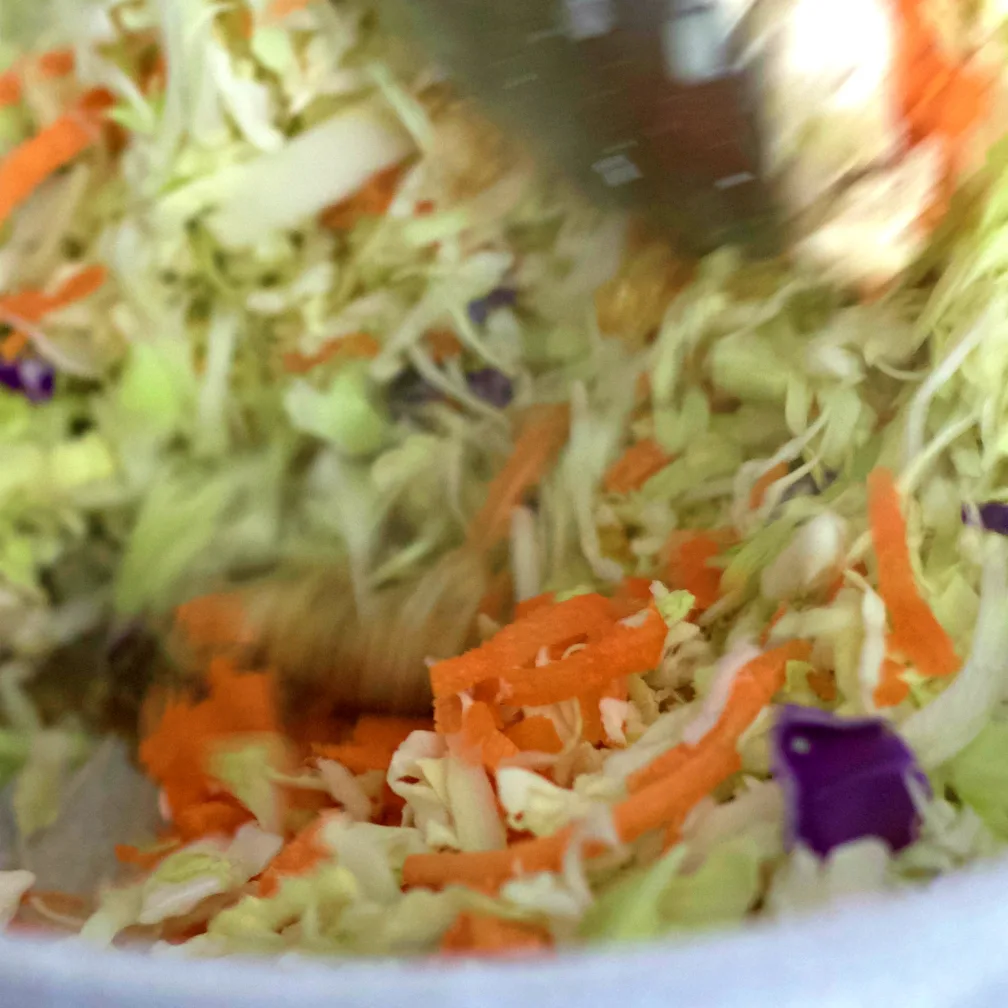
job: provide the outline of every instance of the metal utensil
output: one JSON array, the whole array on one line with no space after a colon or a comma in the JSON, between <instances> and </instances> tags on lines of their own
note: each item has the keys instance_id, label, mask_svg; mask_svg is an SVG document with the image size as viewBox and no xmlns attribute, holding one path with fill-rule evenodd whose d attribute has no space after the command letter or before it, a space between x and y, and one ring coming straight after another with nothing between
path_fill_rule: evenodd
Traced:
<instances>
[{"instance_id":1,"label":"metal utensil","mask_svg":"<svg viewBox=\"0 0 1008 1008\"><path fill-rule=\"evenodd\" d=\"M385 0L383 11L395 31L412 35L475 95L499 123L522 135L538 154L561 169L593 199L641 210L671 234L682 251L702 253L726 243L741 243L759 254L772 254L777 248L776 216L772 194L760 170L759 133L755 124L755 69L738 65L740 16L721 0L446 0Z\"/></svg>"}]
</instances>

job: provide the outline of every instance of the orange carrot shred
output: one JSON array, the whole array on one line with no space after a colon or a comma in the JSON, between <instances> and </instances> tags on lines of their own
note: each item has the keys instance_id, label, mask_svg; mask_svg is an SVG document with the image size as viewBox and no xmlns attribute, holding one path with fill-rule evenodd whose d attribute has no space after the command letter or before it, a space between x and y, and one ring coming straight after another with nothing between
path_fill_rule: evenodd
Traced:
<instances>
[{"instance_id":1,"label":"orange carrot shred","mask_svg":"<svg viewBox=\"0 0 1008 1008\"><path fill-rule=\"evenodd\" d=\"M661 778L616 805L612 811L617 832L623 843L630 843L646 833L682 819L696 803L739 769L740 761L734 746L721 743L700 748L673 773ZM559 871L572 831L569 826L550 836L516 842L503 851L420 854L406 857L403 870L404 886L438 888L454 883L469 885L482 891L495 890L514 874ZM589 844L586 850L588 857L600 853L599 845Z\"/></svg>"},{"instance_id":2,"label":"orange carrot shred","mask_svg":"<svg viewBox=\"0 0 1008 1008\"><path fill-rule=\"evenodd\" d=\"M768 622L761 635L760 642L762 646L765 646L769 639L771 633L774 628L787 613L789 609L788 603L780 603Z\"/></svg>"},{"instance_id":3,"label":"orange carrot shred","mask_svg":"<svg viewBox=\"0 0 1008 1008\"><path fill-rule=\"evenodd\" d=\"M749 508L753 510L757 509L762 505L767 491L771 485L788 474L788 467L786 463L782 462L775 465L756 480L751 489L749 499Z\"/></svg>"},{"instance_id":4,"label":"orange carrot shred","mask_svg":"<svg viewBox=\"0 0 1008 1008\"><path fill-rule=\"evenodd\" d=\"M192 803L183 807L177 812L173 812L175 826L180 836L187 840L218 834L231 835L240 827L252 819L252 814L235 800L227 797L222 797Z\"/></svg>"},{"instance_id":5,"label":"orange carrot shred","mask_svg":"<svg viewBox=\"0 0 1008 1008\"><path fill-rule=\"evenodd\" d=\"M491 915L465 911L459 914L451 928L441 937L440 952L449 955L479 953L485 955L527 954L550 948L553 943L546 931L533 925L506 920Z\"/></svg>"},{"instance_id":6,"label":"orange carrot shred","mask_svg":"<svg viewBox=\"0 0 1008 1008\"><path fill-rule=\"evenodd\" d=\"M20 78L16 70L12 68L0 74L0 109L17 104L21 97L21 83Z\"/></svg>"},{"instance_id":7,"label":"orange carrot shred","mask_svg":"<svg viewBox=\"0 0 1008 1008\"><path fill-rule=\"evenodd\" d=\"M294 374L304 374L321 365L334 360L373 359L380 353L381 345L372 335L363 332L346 335L329 341L315 354L305 355L295 351L283 354L284 370Z\"/></svg>"},{"instance_id":8,"label":"orange carrot shred","mask_svg":"<svg viewBox=\"0 0 1008 1008\"><path fill-rule=\"evenodd\" d=\"M320 744L312 747L313 754L318 757L338 761L353 773L358 774L376 770L386 771L396 750L413 731L422 730L429 731L434 728L430 720L387 716L363 716L357 722L353 730L350 741L334 744Z\"/></svg>"},{"instance_id":9,"label":"orange carrot shred","mask_svg":"<svg viewBox=\"0 0 1008 1008\"><path fill-rule=\"evenodd\" d=\"M873 701L876 707L881 708L895 706L905 700L909 694L909 685L902 677L902 673L906 671L905 665L887 656L883 661L878 682L873 695Z\"/></svg>"},{"instance_id":10,"label":"orange carrot shred","mask_svg":"<svg viewBox=\"0 0 1008 1008\"><path fill-rule=\"evenodd\" d=\"M958 670L960 663L950 638L920 594L916 584L906 537L906 526L900 505L899 493L892 473L888 469L876 468L868 476L868 508L872 540L877 560L879 593L885 604L889 618L893 647L910 661L922 674L930 676L946 676Z\"/></svg>"},{"instance_id":11,"label":"orange carrot shred","mask_svg":"<svg viewBox=\"0 0 1008 1008\"><path fill-rule=\"evenodd\" d=\"M99 114L107 105L101 92L90 92L81 98L74 110L61 116L34 136L13 148L0 162L0 226L4 223L16 207L29 197L38 186L53 173L70 162L99 139Z\"/></svg>"},{"instance_id":12,"label":"orange carrot shred","mask_svg":"<svg viewBox=\"0 0 1008 1008\"><path fill-rule=\"evenodd\" d=\"M627 678L618 678L600 688L591 689L578 698L582 721L582 738L595 746L608 741L601 710L601 701L606 698L625 700L627 696Z\"/></svg>"},{"instance_id":13,"label":"orange carrot shred","mask_svg":"<svg viewBox=\"0 0 1008 1008\"><path fill-rule=\"evenodd\" d=\"M395 750L379 745L370 745L347 742L334 744L318 744L312 747L313 754L320 759L332 760L340 763L353 773L358 774L376 770L383 771L387 769Z\"/></svg>"},{"instance_id":14,"label":"orange carrot shred","mask_svg":"<svg viewBox=\"0 0 1008 1008\"><path fill-rule=\"evenodd\" d=\"M525 718L505 731L506 735L519 750L524 751L542 752L552 754L559 753L564 747L551 719L542 715L535 715Z\"/></svg>"},{"instance_id":15,"label":"orange carrot shred","mask_svg":"<svg viewBox=\"0 0 1008 1008\"><path fill-rule=\"evenodd\" d=\"M449 696L468 689L485 680L500 676L504 671L532 664L542 647L550 648L570 644L585 636L600 624L608 625L611 621L611 612L608 600L598 594L579 595L564 601L536 609L528 615L502 628L492 639L460 656L434 663L430 672L432 689L436 698Z\"/></svg>"},{"instance_id":16,"label":"orange carrot shred","mask_svg":"<svg viewBox=\"0 0 1008 1008\"><path fill-rule=\"evenodd\" d=\"M529 615L538 610L553 604L555 600L555 594L552 592L546 592L518 602L515 607L515 619L519 620Z\"/></svg>"},{"instance_id":17,"label":"orange carrot shred","mask_svg":"<svg viewBox=\"0 0 1008 1008\"><path fill-rule=\"evenodd\" d=\"M114 849L116 859L122 864L132 865L146 871L152 870L181 844L178 839L164 843L160 843L148 848L141 848L128 844L117 844Z\"/></svg>"},{"instance_id":18,"label":"orange carrot shred","mask_svg":"<svg viewBox=\"0 0 1008 1008\"><path fill-rule=\"evenodd\" d=\"M197 648L221 649L248 642L253 638L247 625L243 603L237 595L229 593L217 593L196 598L182 604L176 608L174 616L176 627L183 631L190 646Z\"/></svg>"},{"instance_id":19,"label":"orange carrot shred","mask_svg":"<svg viewBox=\"0 0 1008 1008\"><path fill-rule=\"evenodd\" d=\"M378 172L370 177L357 192L348 198L322 211L319 217L319 222L323 227L341 231L350 230L364 217L383 215L393 200L406 166L399 164Z\"/></svg>"},{"instance_id":20,"label":"orange carrot shred","mask_svg":"<svg viewBox=\"0 0 1008 1008\"><path fill-rule=\"evenodd\" d=\"M71 276L51 295L35 289L27 289L0 297L0 311L28 323L35 323L44 317L92 294L102 286L106 279L107 271L101 265L91 265L83 268ZM29 341L25 333L15 330L0 345L0 357L6 360L13 360Z\"/></svg>"},{"instance_id":21,"label":"orange carrot shred","mask_svg":"<svg viewBox=\"0 0 1008 1008\"><path fill-rule=\"evenodd\" d=\"M803 641L793 641L766 652L744 665L734 680L729 698L718 721L697 746L689 746L683 743L673 748L630 776L627 783L630 792L635 793L645 789L658 780L677 770L697 752L711 746L727 746L733 748L737 740L784 684L787 661L807 659L811 652L811 644Z\"/></svg>"},{"instance_id":22,"label":"orange carrot shred","mask_svg":"<svg viewBox=\"0 0 1008 1008\"><path fill-rule=\"evenodd\" d=\"M298 11L302 10L309 5L310 0L271 0L266 9L266 19L273 21L281 20Z\"/></svg>"},{"instance_id":23,"label":"orange carrot shred","mask_svg":"<svg viewBox=\"0 0 1008 1008\"><path fill-rule=\"evenodd\" d=\"M303 829L276 854L259 878L258 889L260 897L268 897L274 895L279 888L283 877L307 874L331 854L321 841L321 834L326 822L325 817L320 817Z\"/></svg>"},{"instance_id":24,"label":"orange carrot shred","mask_svg":"<svg viewBox=\"0 0 1008 1008\"><path fill-rule=\"evenodd\" d=\"M689 591L695 598L695 610L701 612L711 607L720 598L722 570L709 564L721 553L725 543L722 537L706 532L685 533L676 531L670 538L666 548L669 557L667 570L669 587Z\"/></svg>"},{"instance_id":25,"label":"orange carrot shred","mask_svg":"<svg viewBox=\"0 0 1008 1008\"><path fill-rule=\"evenodd\" d=\"M220 795L220 789L208 774L207 765L210 754L219 740L233 736L247 735L278 734L280 725L276 709L273 677L268 673L240 673L229 659L219 657L212 660L208 673L210 693L207 699L194 703L184 698L168 700L157 724L141 743L138 756L150 775L163 788L175 825L183 839L220 831L229 832L251 817L247 812Z\"/></svg>"},{"instance_id":26,"label":"orange carrot shred","mask_svg":"<svg viewBox=\"0 0 1008 1008\"><path fill-rule=\"evenodd\" d=\"M365 715L360 717L353 728L352 737L353 742L364 745L368 744L381 745L393 750L399 747L413 731L431 731L433 726L430 719L392 716Z\"/></svg>"},{"instance_id":27,"label":"orange carrot shred","mask_svg":"<svg viewBox=\"0 0 1008 1008\"><path fill-rule=\"evenodd\" d=\"M501 670L499 674L505 684L504 694L508 703L515 706L548 704L603 689L614 681L629 675L651 671L659 664L667 630L664 621L656 610L650 609L640 626L629 626L624 623L614 623L604 636L562 659L541 668Z\"/></svg>"},{"instance_id":28,"label":"orange carrot shred","mask_svg":"<svg viewBox=\"0 0 1008 1008\"><path fill-rule=\"evenodd\" d=\"M820 700L829 703L833 702L837 696L837 686L834 674L828 671L815 669L806 676L808 685Z\"/></svg>"},{"instance_id":29,"label":"orange carrot shred","mask_svg":"<svg viewBox=\"0 0 1008 1008\"><path fill-rule=\"evenodd\" d=\"M440 734L454 734L460 731L462 726L462 705L461 698L455 693L441 697L435 697L433 704L435 729Z\"/></svg>"},{"instance_id":30,"label":"orange carrot shred","mask_svg":"<svg viewBox=\"0 0 1008 1008\"><path fill-rule=\"evenodd\" d=\"M423 341L426 346L431 357L436 363L443 363L458 356L462 353L463 347L457 336L451 330L444 328L436 328L428 331L425 335Z\"/></svg>"},{"instance_id":31,"label":"orange carrot shred","mask_svg":"<svg viewBox=\"0 0 1008 1008\"><path fill-rule=\"evenodd\" d=\"M996 79L993 73L965 63L958 63L944 52L936 30L928 24L921 0L898 0L895 66L897 98L901 116L907 128L911 142L915 144L934 137L942 143L951 175L964 168L969 137L991 112Z\"/></svg>"},{"instance_id":32,"label":"orange carrot shred","mask_svg":"<svg viewBox=\"0 0 1008 1008\"><path fill-rule=\"evenodd\" d=\"M652 597L651 588L652 580L648 578L634 577L627 577L620 583L610 599L614 617L618 619L629 617L645 608L650 604Z\"/></svg>"},{"instance_id":33,"label":"orange carrot shred","mask_svg":"<svg viewBox=\"0 0 1008 1008\"><path fill-rule=\"evenodd\" d=\"M518 746L501 731L490 705L482 702L474 702L463 712L461 731L458 736L451 736L453 754L466 761L484 765L495 770L503 760L517 756Z\"/></svg>"},{"instance_id":34,"label":"orange carrot shred","mask_svg":"<svg viewBox=\"0 0 1008 1008\"><path fill-rule=\"evenodd\" d=\"M44 79L53 79L67 76L73 72L75 65L73 50L68 49L58 49L43 53L37 58L36 65L38 74ZM23 62L0 74L0 109L16 104L22 99L22 75Z\"/></svg>"},{"instance_id":35,"label":"orange carrot shred","mask_svg":"<svg viewBox=\"0 0 1008 1008\"><path fill-rule=\"evenodd\" d=\"M59 78L73 73L75 68L75 56L73 50L69 48L63 48L49 51L41 54L38 59L38 67L41 74L44 78Z\"/></svg>"},{"instance_id":36,"label":"orange carrot shred","mask_svg":"<svg viewBox=\"0 0 1008 1008\"><path fill-rule=\"evenodd\" d=\"M544 405L531 409L507 463L490 483L484 505L473 519L469 534L469 541L478 548L487 549L501 541L508 533L512 511L521 501L523 494L540 481L545 471L567 441L569 429L569 408L565 405Z\"/></svg>"},{"instance_id":37,"label":"orange carrot shred","mask_svg":"<svg viewBox=\"0 0 1008 1008\"><path fill-rule=\"evenodd\" d=\"M668 465L674 459L653 439L643 439L633 444L609 468L603 478L603 486L606 492L617 494L627 494L639 489L654 475Z\"/></svg>"}]
</instances>

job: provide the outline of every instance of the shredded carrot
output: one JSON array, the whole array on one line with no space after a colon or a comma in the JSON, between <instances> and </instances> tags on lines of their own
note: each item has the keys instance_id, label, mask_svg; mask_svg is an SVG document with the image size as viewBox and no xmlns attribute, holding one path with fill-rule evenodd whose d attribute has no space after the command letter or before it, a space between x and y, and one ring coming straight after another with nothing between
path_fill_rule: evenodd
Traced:
<instances>
[{"instance_id":1,"label":"shredded carrot","mask_svg":"<svg viewBox=\"0 0 1008 1008\"><path fill-rule=\"evenodd\" d=\"M310 0L270 0L266 10L266 20L271 21L279 21L309 6Z\"/></svg>"},{"instance_id":2,"label":"shredded carrot","mask_svg":"<svg viewBox=\"0 0 1008 1008\"><path fill-rule=\"evenodd\" d=\"M195 648L221 649L249 642L251 638L242 601L235 593L216 593L193 599L178 606L174 614L175 626L183 632L189 645Z\"/></svg>"},{"instance_id":3,"label":"shredded carrot","mask_svg":"<svg viewBox=\"0 0 1008 1008\"><path fill-rule=\"evenodd\" d=\"M719 534L704 532L674 532L665 547L668 558L667 570L669 587L689 591L695 598L695 611L703 611L711 607L721 596L722 569L710 565L710 561L720 554L727 543L725 537Z\"/></svg>"},{"instance_id":4,"label":"shredded carrot","mask_svg":"<svg viewBox=\"0 0 1008 1008\"><path fill-rule=\"evenodd\" d=\"M505 731L506 736L521 751L542 752L552 754L559 753L563 748L561 740L552 721L547 716L535 715L523 719Z\"/></svg>"},{"instance_id":5,"label":"shredded carrot","mask_svg":"<svg viewBox=\"0 0 1008 1008\"><path fill-rule=\"evenodd\" d=\"M897 0L896 54L894 59L897 96L901 115L913 144L933 137L941 141L952 173L965 168L966 146L970 137L993 109L995 75L968 63L958 63L944 51L936 30L929 24L921 0Z\"/></svg>"},{"instance_id":6,"label":"shredded carrot","mask_svg":"<svg viewBox=\"0 0 1008 1008\"><path fill-rule=\"evenodd\" d=\"M618 619L631 616L645 608L650 604L652 597L651 591L652 579L637 577L627 577L620 583L610 600L614 617Z\"/></svg>"},{"instance_id":7,"label":"shredded carrot","mask_svg":"<svg viewBox=\"0 0 1008 1008\"><path fill-rule=\"evenodd\" d=\"M387 770L392 757L397 749L414 730L432 730L433 724L430 720L377 716L364 716L359 719L348 742L312 746L314 756L338 761L355 774L376 770Z\"/></svg>"},{"instance_id":8,"label":"shredded carrot","mask_svg":"<svg viewBox=\"0 0 1008 1008\"><path fill-rule=\"evenodd\" d=\"M627 494L639 489L654 475L668 465L674 459L653 439L643 439L630 446L609 468L603 478L603 486L606 492L617 494Z\"/></svg>"},{"instance_id":9,"label":"shredded carrot","mask_svg":"<svg viewBox=\"0 0 1008 1008\"><path fill-rule=\"evenodd\" d=\"M504 670L520 668L533 662L541 649L568 645L587 635L600 624L607 625L612 622L609 602L600 594L578 595L562 602L540 607L524 617L502 628L492 639L460 656L434 663L430 671L432 690L436 698L446 697L468 689L483 681L499 676Z\"/></svg>"},{"instance_id":10,"label":"shredded carrot","mask_svg":"<svg viewBox=\"0 0 1008 1008\"><path fill-rule=\"evenodd\" d=\"M128 844L117 844L114 849L115 857L120 863L134 866L146 871L151 871L165 858L179 847L181 842L177 839L173 839L147 848L141 848Z\"/></svg>"},{"instance_id":11,"label":"shredded carrot","mask_svg":"<svg viewBox=\"0 0 1008 1008\"><path fill-rule=\"evenodd\" d=\"M284 369L289 373L300 374L306 373L319 366L334 360L372 359L380 353L381 345L371 334L361 332L347 335L328 341L319 351L311 355L304 355L297 351L284 353L283 358Z\"/></svg>"},{"instance_id":12,"label":"shredded carrot","mask_svg":"<svg viewBox=\"0 0 1008 1008\"><path fill-rule=\"evenodd\" d=\"M0 162L0 226L4 223L16 207L26 200L42 182L60 168L72 161L100 138L101 113L109 106L102 92L90 92L81 98L75 109L61 116L34 136L13 148Z\"/></svg>"},{"instance_id":13,"label":"shredded carrot","mask_svg":"<svg viewBox=\"0 0 1008 1008\"><path fill-rule=\"evenodd\" d=\"M902 676L906 669L905 665L887 656L883 661L878 683L873 694L873 701L876 707L882 708L896 706L909 696L909 686Z\"/></svg>"},{"instance_id":14,"label":"shredded carrot","mask_svg":"<svg viewBox=\"0 0 1008 1008\"><path fill-rule=\"evenodd\" d=\"M20 78L16 70L12 68L0 74L0 109L17 104L21 97L21 83Z\"/></svg>"},{"instance_id":15,"label":"shredded carrot","mask_svg":"<svg viewBox=\"0 0 1008 1008\"><path fill-rule=\"evenodd\" d=\"M44 317L92 294L104 284L108 273L101 265L91 265L83 268L65 280L59 288L51 294L31 288L0 297L0 310L27 323L37 322ZM6 360L13 360L24 348L28 340L26 333L15 330L0 345L0 357Z\"/></svg>"},{"instance_id":16,"label":"shredded carrot","mask_svg":"<svg viewBox=\"0 0 1008 1008\"><path fill-rule=\"evenodd\" d=\"M163 788L175 825L183 839L220 831L229 832L251 817L244 809L229 803L208 773L207 766L210 753L219 740L232 736L278 734L280 728L275 703L275 683L270 673L240 673L226 657L212 659L208 674L210 694L207 699L194 703L184 698L169 698L157 724L141 743L138 756L150 775Z\"/></svg>"},{"instance_id":17,"label":"shredded carrot","mask_svg":"<svg viewBox=\"0 0 1008 1008\"><path fill-rule=\"evenodd\" d=\"M428 331L424 336L423 341L432 359L437 363L441 363L457 357L462 353L463 347L456 335L451 330L444 328L436 328Z\"/></svg>"},{"instance_id":18,"label":"shredded carrot","mask_svg":"<svg viewBox=\"0 0 1008 1008\"><path fill-rule=\"evenodd\" d=\"M788 603L781 603L774 612L763 631L761 635L760 642L762 646L766 645L774 628L787 613L789 609Z\"/></svg>"},{"instance_id":19,"label":"shredded carrot","mask_svg":"<svg viewBox=\"0 0 1008 1008\"><path fill-rule=\"evenodd\" d=\"M831 671L815 669L809 673L806 680L808 685L820 700L829 703L833 702L837 696L837 686L835 676Z\"/></svg>"},{"instance_id":20,"label":"shredded carrot","mask_svg":"<svg viewBox=\"0 0 1008 1008\"><path fill-rule=\"evenodd\" d=\"M252 819L251 814L235 800L225 796L202 801L197 801L185 806L173 813L175 826L180 836L187 840L220 834L231 835L240 827Z\"/></svg>"},{"instance_id":21,"label":"shredded carrot","mask_svg":"<svg viewBox=\"0 0 1008 1008\"><path fill-rule=\"evenodd\" d=\"M366 715L359 718L353 729L352 740L359 744L383 745L393 750L397 749L413 731L432 731L432 723L430 719L387 716Z\"/></svg>"},{"instance_id":22,"label":"shredded carrot","mask_svg":"<svg viewBox=\"0 0 1008 1008\"><path fill-rule=\"evenodd\" d=\"M782 462L774 466L756 480L751 489L749 499L749 506L753 511L762 505L767 491L771 485L786 476L789 470L786 463Z\"/></svg>"},{"instance_id":23,"label":"shredded carrot","mask_svg":"<svg viewBox=\"0 0 1008 1008\"><path fill-rule=\"evenodd\" d=\"M739 769L740 761L734 746L721 743L700 748L674 772L659 779L615 806L613 812L617 832L623 843L630 843L646 833L683 819L696 803ZM454 883L472 886L483 891L494 890L514 875L559 870L573 830L567 827L550 836L516 842L503 851L420 854L406 857L403 870L404 886L438 888ZM586 854L592 856L601 852L599 845L588 844Z\"/></svg>"},{"instance_id":24,"label":"shredded carrot","mask_svg":"<svg viewBox=\"0 0 1008 1008\"><path fill-rule=\"evenodd\" d=\"M69 49L58 49L40 54L35 63L35 69L43 79L53 79L67 76L74 71L75 63L73 51ZM22 97L22 76L24 63L0 74L0 109L19 103Z\"/></svg>"},{"instance_id":25,"label":"shredded carrot","mask_svg":"<svg viewBox=\"0 0 1008 1008\"><path fill-rule=\"evenodd\" d=\"M591 690L578 698L582 721L582 738L595 746L607 740L601 709L601 701L606 698L625 700L627 696L627 681L625 677L613 680L601 688Z\"/></svg>"},{"instance_id":26,"label":"shredded carrot","mask_svg":"<svg viewBox=\"0 0 1008 1008\"><path fill-rule=\"evenodd\" d=\"M75 71L75 56L73 50L69 48L63 48L48 51L39 55L37 63L40 74L45 78L51 79L67 76Z\"/></svg>"},{"instance_id":27,"label":"shredded carrot","mask_svg":"<svg viewBox=\"0 0 1008 1008\"><path fill-rule=\"evenodd\" d=\"M461 730L459 735L449 737L453 754L463 760L496 769L503 760L516 756L519 750L516 744L503 733L494 711L489 704L482 702L474 702L463 712Z\"/></svg>"},{"instance_id":28,"label":"shredded carrot","mask_svg":"<svg viewBox=\"0 0 1008 1008\"><path fill-rule=\"evenodd\" d=\"M399 164L376 173L352 196L322 211L319 217L319 224L332 230L344 231L352 229L364 217L378 217L386 212L394 197L405 170L405 165Z\"/></svg>"},{"instance_id":29,"label":"shredded carrot","mask_svg":"<svg viewBox=\"0 0 1008 1008\"><path fill-rule=\"evenodd\" d=\"M527 954L550 948L553 942L546 931L533 925L506 920L492 915L465 911L460 913L453 925L442 937L440 951L447 955L479 953L485 955Z\"/></svg>"},{"instance_id":30,"label":"shredded carrot","mask_svg":"<svg viewBox=\"0 0 1008 1008\"><path fill-rule=\"evenodd\" d=\"M553 604L555 600L555 594L552 592L546 592L518 602L515 607L515 619L520 620L538 610Z\"/></svg>"},{"instance_id":31,"label":"shredded carrot","mask_svg":"<svg viewBox=\"0 0 1008 1008\"><path fill-rule=\"evenodd\" d=\"M318 758L337 761L354 774L359 774L376 770L382 771L387 770L394 750L380 745L367 745L348 742L333 744L319 744L312 747L313 754Z\"/></svg>"},{"instance_id":32,"label":"shredded carrot","mask_svg":"<svg viewBox=\"0 0 1008 1008\"><path fill-rule=\"evenodd\" d=\"M462 705L461 698L455 693L445 696L435 698L433 704L435 731L441 734L447 735L459 732L462 726Z\"/></svg>"},{"instance_id":33,"label":"shredded carrot","mask_svg":"<svg viewBox=\"0 0 1008 1008\"><path fill-rule=\"evenodd\" d=\"M508 703L515 706L538 705L552 703L601 689L616 680L631 674L652 671L659 663L667 631L664 621L656 610L650 609L639 626L629 626L624 623L614 623L604 636L562 659L541 668L501 670L499 675L505 682L504 692Z\"/></svg>"},{"instance_id":34,"label":"shredded carrot","mask_svg":"<svg viewBox=\"0 0 1008 1008\"><path fill-rule=\"evenodd\" d=\"M811 645L804 641L793 641L766 652L751 661L740 670L733 683L731 693L719 720L697 746L689 746L683 743L663 754L628 778L628 788L632 794L644 790L655 782L678 770L699 751L711 747L728 747L734 750L737 740L784 684L787 662L794 660L806 660L811 652Z\"/></svg>"},{"instance_id":35,"label":"shredded carrot","mask_svg":"<svg viewBox=\"0 0 1008 1008\"><path fill-rule=\"evenodd\" d=\"M530 410L508 462L491 482L484 504L472 522L469 538L476 547L486 549L501 541L508 533L512 511L528 490L538 483L553 460L567 441L569 429L569 408L565 405L543 405Z\"/></svg>"},{"instance_id":36,"label":"shredded carrot","mask_svg":"<svg viewBox=\"0 0 1008 1008\"><path fill-rule=\"evenodd\" d=\"M283 877L302 875L311 871L323 860L331 854L321 841L322 831L326 823L326 817L319 817L303 829L278 852L261 875L258 884L258 892L261 897L273 896L278 890Z\"/></svg>"},{"instance_id":37,"label":"shredded carrot","mask_svg":"<svg viewBox=\"0 0 1008 1008\"><path fill-rule=\"evenodd\" d=\"M893 647L904 656L923 674L929 676L945 676L956 672L960 665L950 638L918 591L906 537L906 524L901 511L899 494L893 474L886 468L876 468L868 476L868 505L871 534L878 565L878 588L888 613Z\"/></svg>"}]
</instances>

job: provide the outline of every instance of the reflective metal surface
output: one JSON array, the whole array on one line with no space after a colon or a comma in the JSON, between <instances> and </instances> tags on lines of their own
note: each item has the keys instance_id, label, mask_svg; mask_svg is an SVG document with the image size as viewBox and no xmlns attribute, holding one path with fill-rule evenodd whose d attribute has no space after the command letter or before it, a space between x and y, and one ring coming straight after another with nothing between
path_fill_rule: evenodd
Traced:
<instances>
[{"instance_id":1,"label":"reflective metal surface","mask_svg":"<svg viewBox=\"0 0 1008 1008\"><path fill-rule=\"evenodd\" d=\"M761 176L752 69L733 69L737 48L733 24L717 0L385 0L394 28L412 34L478 97L497 120L525 137L540 156L551 161L595 199L642 209L690 252L703 252L729 241L744 243L756 251L770 253L777 248L773 197Z\"/></svg>"}]
</instances>

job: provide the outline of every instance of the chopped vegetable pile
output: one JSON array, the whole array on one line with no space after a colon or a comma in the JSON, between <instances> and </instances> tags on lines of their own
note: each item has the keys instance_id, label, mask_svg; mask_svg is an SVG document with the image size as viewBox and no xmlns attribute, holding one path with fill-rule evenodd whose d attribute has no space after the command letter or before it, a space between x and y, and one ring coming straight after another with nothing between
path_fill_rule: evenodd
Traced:
<instances>
[{"instance_id":1,"label":"chopped vegetable pile","mask_svg":"<svg viewBox=\"0 0 1008 1008\"><path fill-rule=\"evenodd\" d=\"M768 77L777 159L800 238L786 258L754 264L730 248L691 264L623 216L587 207L456 95L443 74L385 35L365 2L90 0L62 5L41 31L26 5L0 13L0 717L0 920L8 930L78 935L98 946L143 944L159 955L536 955L579 943L640 940L789 915L914 886L1002 851L1008 839L1008 258L1008 159L999 120L1006 60L1002 5L973 4L954 24L924 0L859 0L850 9L888 24L888 74L850 106L776 102L787 81ZM431 704L393 713L337 705L342 665L299 676L267 646L247 586L320 569L346 572L341 597L324 591L286 627L288 656L335 607L397 589L417 612L455 597L462 644L434 641L428 660ZM765 2L775 24L813 5ZM868 124L852 155L850 107Z\"/></svg>"}]
</instances>

